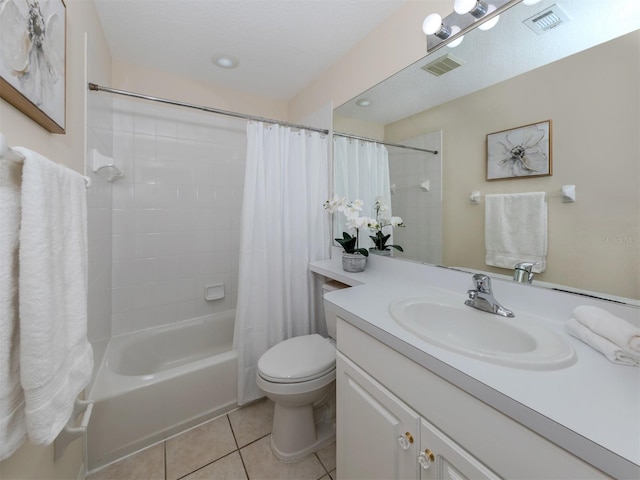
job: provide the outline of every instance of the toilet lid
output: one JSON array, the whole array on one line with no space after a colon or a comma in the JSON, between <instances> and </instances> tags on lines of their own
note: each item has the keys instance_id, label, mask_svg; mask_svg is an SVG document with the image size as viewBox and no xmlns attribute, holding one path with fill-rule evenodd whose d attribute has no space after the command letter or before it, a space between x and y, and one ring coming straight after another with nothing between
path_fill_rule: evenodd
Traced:
<instances>
[{"instance_id":1,"label":"toilet lid","mask_svg":"<svg viewBox=\"0 0 640 480\"><path fill-rule=\"evenodd\" d=\"M336 350L333 344L323 337L317 334L313 334L290 338L276 345L263 354L259 360L258 365L259 374L267 380L279 383L297 383L317 378L335 369Z\"/></svg>"}]
</instances>

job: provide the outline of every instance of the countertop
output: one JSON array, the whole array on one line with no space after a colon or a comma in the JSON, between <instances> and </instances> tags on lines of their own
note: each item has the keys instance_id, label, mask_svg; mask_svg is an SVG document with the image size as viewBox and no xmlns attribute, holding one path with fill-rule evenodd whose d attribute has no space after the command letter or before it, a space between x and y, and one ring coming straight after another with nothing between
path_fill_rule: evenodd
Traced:
<instances>
[{"instance_id":1,"label":"countertop","mask_svg":"<svg viewBox=\"0 0 640 480\"><path fill-rule=\"evenodd\" d=\"M424 341L400 327L389 314L388 306L393 300L424 295L427 289L440 289L459 296L462 304L467 297L466 291L472 287L471 274L444 268L370 255L366 271L358 273L343 272L339 253L332 259L310 263L310 271L355 287L327 293L325 298L343 319L436 374L592 465L615 478L640 478L640 368L613 364L602 355L565 332L564 324L575 307L581 305L595 305L640 326L640 311L639 307L526 285L492 277L494 295L501 304L515 312L526 312L541 318L545 326L564 336L574 346L578 359L576 363L564 369L544 371L517 369L489 363L449 351Z\"/></svg>"}]
</instances>

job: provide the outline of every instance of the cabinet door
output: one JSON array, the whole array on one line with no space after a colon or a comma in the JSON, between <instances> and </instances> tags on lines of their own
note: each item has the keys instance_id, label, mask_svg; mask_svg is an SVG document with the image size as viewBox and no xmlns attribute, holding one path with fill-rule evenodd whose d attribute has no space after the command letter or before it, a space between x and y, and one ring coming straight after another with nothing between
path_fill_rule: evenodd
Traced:
<instances>
[{"instance_id":1,"label":"cabinet door","mask_svg":"<svg viewBox=\"0 0 640 480\"><path fill-rule=\"evenodd\" d=\"M421 439L421 448L418 454L419 462L421 466L421 480L452 480L485 479L496 479L500 478L450 438L427 421L422 418Z\"/></svg>"},{"instance_id":2,"label":"cabinet door","mask_svg":"<svg viewBox=\"0 0 640 480\"><path fill-rule=\"evenodd\" d=\"M419 442L420 421L419 416L377 382L344 357L338 354L337 365L337 406L337 475L340 480L370 480L417 479L419 474L416 459Z\"/></svg>"}]
</instances>

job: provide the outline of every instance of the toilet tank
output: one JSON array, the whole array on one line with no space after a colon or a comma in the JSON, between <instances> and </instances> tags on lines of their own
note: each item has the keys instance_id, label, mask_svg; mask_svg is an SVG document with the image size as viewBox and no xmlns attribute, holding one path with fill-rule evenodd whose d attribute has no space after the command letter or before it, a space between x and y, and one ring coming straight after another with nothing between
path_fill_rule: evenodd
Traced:
<instances>
[{"instance_id":1,"label":"toilet tank","mask_svg":"<svg viewBox=\"0 0 640 480\"><path fill-rule=\"evenodd\" d=\"M335 315L328 315L325 309L324 315L328 334L331 338L336 339L336 324L337 324ZM332 280L323 284L322 288L323 292L323 297L325 293L349 287L349 286L340 282Z\"/></svg>"}]
</instances>

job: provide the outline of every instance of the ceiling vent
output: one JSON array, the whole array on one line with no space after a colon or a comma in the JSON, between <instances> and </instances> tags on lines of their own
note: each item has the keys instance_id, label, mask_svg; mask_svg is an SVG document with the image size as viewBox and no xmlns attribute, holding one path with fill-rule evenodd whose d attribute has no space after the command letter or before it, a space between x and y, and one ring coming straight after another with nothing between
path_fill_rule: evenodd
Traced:
<instances>
[{"instance_id":1,"label":"ceiling vent","mask_svg":"<svg viewBox=\"0 0 640 480\"><path fill-rule=\"evenodd\" d=\"M541 35L549 31L563 23L570 21L570 19L567 14L563 11L559 5L555 4L522 22L537 34Z\"/></svg>"},{"instance_id":2,"label":"ceiling vent","mask_svg":"<svg viewBox=\"0 0 640 480\"><path fill-rule=\"evenodd\" d=\"M436 76L440 76L452 70L461 66L462 62L456 59L450 55L446 54L437 59L432 62L421 67L424 70Z\"/></svg>"}]
</instances>

